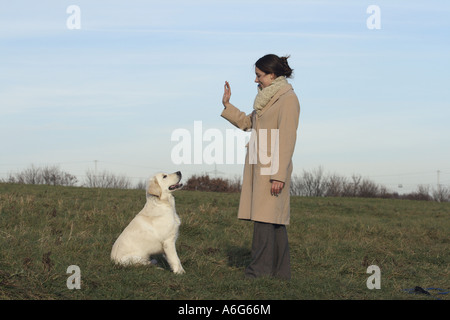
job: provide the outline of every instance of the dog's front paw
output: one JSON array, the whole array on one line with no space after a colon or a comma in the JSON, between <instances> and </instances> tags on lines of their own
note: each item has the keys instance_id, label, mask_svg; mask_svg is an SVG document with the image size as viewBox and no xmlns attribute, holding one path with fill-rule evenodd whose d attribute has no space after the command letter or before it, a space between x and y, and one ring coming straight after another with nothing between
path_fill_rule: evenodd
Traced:
<instances>
[{"instance_id":1,"label":"dog's front paw","mask_svg":"<svg viewBox=\"0 0 450 320\"><path fill-rule=\"evenodd\" d=\"M175 274L184 274L185 272L185 270L181 267L176 269L173 271Z\"/></svg>"}]
</instances>

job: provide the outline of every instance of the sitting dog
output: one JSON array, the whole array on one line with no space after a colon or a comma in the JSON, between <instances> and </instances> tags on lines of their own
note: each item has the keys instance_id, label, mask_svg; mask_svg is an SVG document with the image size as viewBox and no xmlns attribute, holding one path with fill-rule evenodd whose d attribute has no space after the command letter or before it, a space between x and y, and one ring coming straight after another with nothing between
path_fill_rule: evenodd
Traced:
<instances>
[{"instance_id":1,"label":"sitting dog","mask_svg":"<svg viewBox=\"0 0 450 320\"><path fill-rule=\"evenodd\" d=\"M185 272L177 255L175 243L177 239L180 220L175 209L175 200L171 192L179 189L183 186L180 182L182 176L180 171L171 174L160 173L151 178L147 190L147 201L144 207L135 217L123 231L114 244L111 253L111 258L115 263L125 265L137 264L146 265L151 264L150 259L150 255L155 254L164 253L169 264L173 272L177 274L181 274Z\"/></svg>"}]
</instances>

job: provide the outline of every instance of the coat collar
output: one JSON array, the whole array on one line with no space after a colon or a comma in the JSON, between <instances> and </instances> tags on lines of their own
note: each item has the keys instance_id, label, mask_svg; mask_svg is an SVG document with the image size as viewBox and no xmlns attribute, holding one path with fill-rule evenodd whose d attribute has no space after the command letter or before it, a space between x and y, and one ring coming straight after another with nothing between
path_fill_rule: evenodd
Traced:
<instances>
[{"instance_id":1,"label":"coat collar","mask_svg":"<svg viewBox=\"0 0 450 320\"><path fill-rule=\"evenodd\" d=\"M256 113L257 118L260 118L267 110L271 108L276 101L284 94L293 89L291 84L288 84L279 89L279 90L272 98L264 108L264 109L261 110L260 115L257 115Z\"/></svg>"}]
</instances>

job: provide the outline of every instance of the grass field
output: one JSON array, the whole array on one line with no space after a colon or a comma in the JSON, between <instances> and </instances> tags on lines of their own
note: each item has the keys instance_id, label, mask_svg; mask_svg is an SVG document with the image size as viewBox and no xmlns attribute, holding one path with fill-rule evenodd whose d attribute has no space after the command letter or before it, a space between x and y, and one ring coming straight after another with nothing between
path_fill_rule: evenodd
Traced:
<instances>
[{"instance_id":1,"label":"grass field","mask_svg":"<svg viewBox=\"0 0 450 320\"><path fill-rule=\"evenodd\" d=\"M0 299L251 299L439 299L450 300L449 295L410 295L405 290L413 287L450 289L449 258L450 203L416 201L350 198L315 198L291 197L291 224L288 228L291 254L292 280L288 282L268 278L245 280L242 272L249 261L253 224L236 219L240 194L213 193L182 191L175 193L178 213L182 221L177 247L186 274L179 276L170 272L162 257L158 258L166 269L147 266L126 268L113 265L110 261L110 251L113 243L123 229L145 204L145 192L140 190L124 190L0 184ZM369 265L378 265L381 270L381 289L368 290L366 284L369 275L366 271ZM66 272L69 265L78 265L81 271L81 289L68 290L66 283L69 276Z\"/></svg>"}]
</instances>

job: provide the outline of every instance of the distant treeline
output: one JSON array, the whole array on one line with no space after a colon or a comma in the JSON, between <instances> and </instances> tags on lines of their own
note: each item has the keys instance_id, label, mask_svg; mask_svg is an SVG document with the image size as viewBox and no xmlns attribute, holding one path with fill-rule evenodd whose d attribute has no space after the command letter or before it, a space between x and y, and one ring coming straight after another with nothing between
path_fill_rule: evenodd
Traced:
<instances>
[{"instance_id":1,"label":"distant treeline","mask_svg":"<svg viewBox=\"0 0 450 320\"><path fill-rule=\"evenodd\" d=\"M291 180L290 193L294 196L321 197L349 197L405 199L429 201L450 202L450 189L444 185L436 189L426 185L419 185L416 191L401 195L396 192L391 192L385 187L359 175L353 175L349 178L335 174L325 174L323 168L320 167L311 171L303 170L302 175L294 174ZM32 166L18 173L10 173L6 179L0 179L1 183L38 184L68 186L78 186L94 188L139 189L145 189L147 182L143 181L133 184L128 177L114 174L108 171L96 172L87 170L83 181L78 181L77 177L69 173L63 171L57 166L36 167ZM233 179L212 178L207 174L191 176L185 183L183 190L219 192L241 192L241 178L237 177Z\"/></svg>"},{"instance_id":2,"label":"distant treeline","mask_svg":"<svg viewBox=\"0 0 450 320\"><path fill-rule=\"evenodd\" d=\"M41 185L78 186L93 188L109 188L122 189L145 188L145 184L141 182L134 186L133 185L130 179L125 176L116 175L108 171L96 172L87 169L84 180L80 182L76 176L63 171L57 166L52 166L36 167L33 165L28 168L18 173L10 173L7 178L2 180L2 182L11 183Z\"/></svg>"},{"instance_id":3,"label":"distant treeline","mask_svg":"<svg viewBox=\"0 0 450 320\"><path fill-rule=\"evenodd\" d=\"M291 184L291 195L315 197L352 197L375 198L387 198L417 200L445 202L450 201L450 188L442 186L438 189L431 189L429 185L419 185L416 191L406 194L401 195L396 192L389 191L385 186L376 183L367 178L364 178L360 175L353 175L349 178L335 174L325 174L323 168L320 167L311 171L304 171L301 175L293 174Z\"/></svg>"}]
</instances>

